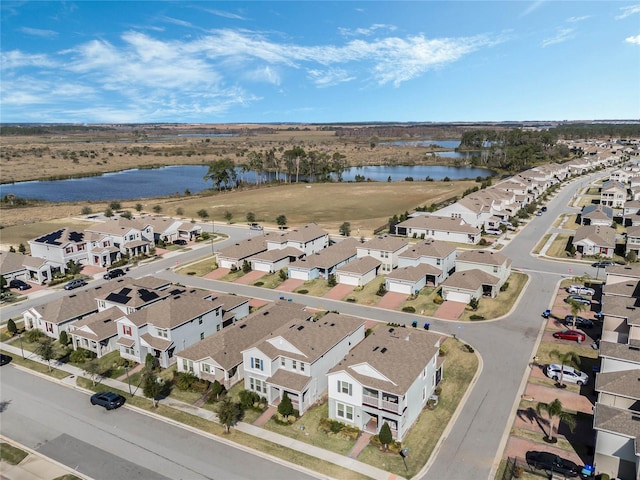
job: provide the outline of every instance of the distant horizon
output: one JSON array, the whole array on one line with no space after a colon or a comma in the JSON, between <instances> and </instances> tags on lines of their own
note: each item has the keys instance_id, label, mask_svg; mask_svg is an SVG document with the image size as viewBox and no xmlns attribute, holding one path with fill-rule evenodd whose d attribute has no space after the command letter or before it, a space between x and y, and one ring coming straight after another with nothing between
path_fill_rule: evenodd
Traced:
<instances>
[{"instance_id":1,"label":"distant horizon","mask_svg":"<svg viewBox=\"0 0 640 480\"><path fill-rule=\"evenodd\" d=\"M549 122L640 119L640 0L510 1L318 1L125 1L113 2L104 0L72 2L7 0L0 3L0 123L117 124L197 124L500 123Z\"/></svg>"}]
</instances>

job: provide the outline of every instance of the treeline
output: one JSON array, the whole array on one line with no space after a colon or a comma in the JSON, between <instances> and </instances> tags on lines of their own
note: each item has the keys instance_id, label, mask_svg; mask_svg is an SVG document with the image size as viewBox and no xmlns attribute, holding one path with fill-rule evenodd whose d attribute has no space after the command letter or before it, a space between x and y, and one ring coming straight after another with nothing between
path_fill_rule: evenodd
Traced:
<instances>
[{"instance_id":1,"label":"treeline","mask_svg":"<svg viewBox=\"0 0 640 480\"><path fill-rule=\"evenodd\" d=\"M462 127L441 125L436 126L418 125L386 125L382 126L367 126L357 127L351 126L347 127L335 126L328 126L319 129L324 130L335 130L335 136L341 137L362 138L378 137L383 138L436 138L440 139L453 138L458 139L464 130Z\"/></svg>"},{"instance_id":2,"label":"treeline","mask_svg":"<svg viewBox=\"0 0 640 480\"><path fill-rule=\"evenodd\" d=\"M110 127L93 126L52 124L50 125L0 125L0 135L42 135L58 133L79 133L101 131L110 131L114 129Z\"/></svg>"},{"instance_id":3,"label":"treeline","mask_svg":"<svg viewBox=\"0 0 640 480\"><path fill-rule=\"evenodd\" d=\"M569 159L572 154L566 145L557 143L557 131L524 131L520 129L500 130L480 129L463 133L459 150L478 150L482 151L481 155L473 156L470 162L474 165L493 168L497 168L511 172L517 172L540 163L553 162L559 162Z\"/></svg>"},{"instance_id":4,"label":"treeline","mask_svg":"<svg viewBox=\"0 0 640 480\"><path fill-rule=\"evenodd\" d=\"M578 140L576 139L603 138L620 138L624 139L632 137L636 138L640 137L640 124L569 124L558 126L555 130L559 138Z\"/></svg>"}]
</instances>

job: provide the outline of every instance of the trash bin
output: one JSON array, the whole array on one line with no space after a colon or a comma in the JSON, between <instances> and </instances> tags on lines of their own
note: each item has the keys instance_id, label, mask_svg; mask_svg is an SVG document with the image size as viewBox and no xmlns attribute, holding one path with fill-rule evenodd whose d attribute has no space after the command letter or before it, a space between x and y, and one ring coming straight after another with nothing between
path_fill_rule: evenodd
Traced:
<instances>
[{"instance_id":1,"label":"trash bin","mask_svg":"<svg viewBox=\"0 0 640 480\"><path fill-rule=\"evenodd\" d=\"M431 325L427 322L424 323L424 328L425 330L429 330L430 326Z\"/></svg>"},{"instance_id":2,"label":"trash bin","mask_svg":"<svg viewBox=\"0 0 640 480\"><path fill-rule=\"evenodd\" d=\"M417 328L417 321L414 320L412 323L412 327L415 328Z\"/></svg>"}]
</instances>

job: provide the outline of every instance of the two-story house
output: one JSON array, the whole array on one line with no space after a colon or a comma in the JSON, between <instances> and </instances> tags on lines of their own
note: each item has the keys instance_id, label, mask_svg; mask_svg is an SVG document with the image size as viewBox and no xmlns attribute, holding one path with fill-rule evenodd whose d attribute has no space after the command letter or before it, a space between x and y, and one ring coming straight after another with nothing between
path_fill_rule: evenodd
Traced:
<instances>
[{"instance_id":1,"label":"two-story house","mask_svg":"<svg viewBox=\"0 0 640 480\"><path fill-rule=\"evenodd\" d=\"M302 415L313 404L318 401L327 388L327 372L339 362L350 350L364 338L365 324L364 319L333 313L329 313L316 321L306 320L294 320L272 332L264 339L242 352L243 358L245 388L256 392L267 399L268 405L277 405L286 392L296 410Z\"/></svg>"},{"instance_id":2,"label":"two-story house","mask_svg":"<svg viewBox=\"0 0 640 480\"><path fill-rule=\"evenodd\" d=\"M610 180L603 183L601 190L600 201L600 205L607 206L614 208L623 208L627 198L627 189L625 185L618 181Z\"/></svg>"},{"instance_id":3,"label":"two-story house","mask_svg":"<svg viewBox=\"0 0 640 480\"><path fill-rule=\"evenodd\" d=\"M222 328L222 305L203 298L201 291L188 291L175 295L136 311L128 313L117 320L118 343L121 357L144 364L147 354L154 355L161 367L166 368L176 362L175 354L213 334Z\"/></svg>"},{"instance_id":4,"label":"two-story house","mask_svg":"<svg viewBox=\"0 0 640 480\"><path fill-rule=\"evenodd\" d=\"M382 235L373 238L361 244L358 244L356 248L358 258L371 257L381 262L381 272L384 273L390 272L398 266L398 261L399 255L403 253L408 247L408 242L404 239L386 235Z\"/></svg>"},{"instance_id":5,"label":"two-story house","mask_svg":"<svg viewBox=\"0 0 640 480\"><path fill-rule=\"evenodd\" d=\"M591 225L611 226L613 222L613 212L612 208L601 205L587 205L582 208L580 215L580 222L582 226Z\"/></svg>"},{"instance_id":6,"label":"two-story house","mask_svg":"<svg viewBox=\"0 0 640 480\"><path fill-rule=\"evenodd\" d=\"M149 253L153 243L154 234L152 226L146 223L141 224L124 218L118 218L95 224L85 229L88 250L87 259L89 264L106 267L119 260L124 255L133 257Z\"/></svg>"},{"instance_id":7,"label":"two-story house","mask_svg":"<svg viewBox=\"0 0 640 480\"><path fill-rule=\"evenodd\" d=\"M401 442L422 411L441 378L442 371L438 356L441 339L440 335L420 330L380 326L349 352L328 374L329 418L354 426L365 432L377 434L384 423L388 423L395 439Z\"/></svg>"},{"instance_id":8,"label":"two-story house","mask_svg":"<svg viewBox=\"0 0 640 480\"><path fill-rule=\"evenodd\" d=\"M98 359L114 350L118 350L117 340L118 338L116 321L125 314L117 307L111 307L111 308L91 314L69 325L69 334L74 350L81 348L95 353Z\"/></svg>"},{"instance_id":9,"label":"two-story house","mask_svg":"<svg viewBox=\"0 0 640 480\"><path fill-rule=\"evenodd\" d=\"M217 380L228 389L240 381L244 379L243 355L242 351L262 340L272 332L296 319L303 321L311 320L312 315L305 311L305 306L294 302L278 301L263 307L241 320L215 334L210 336L177 354L177 365L178 371L189 372L200 378L213 382Z\"/></svg>"},{"instance_id":10,"label":"two-story house","mask_svg":"<svg viewBox=\"0 0 640 480\"><path fill-rule=\"evenodd\" d=\"M117 280L113 280L106 284L104 284L110 286L97 293L95 298L99 310L105 310L112 307L116 307L123 311L125 314L134 312L140 309L161 301L171 296L174 291L169 288L171 284L164 280L152 276L149 276L138 279L133 279L128 277L124 277Z\"/></svg>"},{"instance_id":11,"label":"two-story house","mask_svg":"<svg viewBox=\"0 0 640 480\"><path fill-rule=\"evenodd\" d=\"M350 237L337 242L323 250L312 255L307 256L288 265L287 271L289 277L306 281L312 280L318 278L328 279L331 274L335 275L338 268L357 258L356 246L360 243L357 239Z\"/></svg>"},{"instance_id":12,"label":"two-story house","mask_svg":"<svg viewBox=\"0 0 640 480\"><path fill-rule=\"evenodd\" d=\"M449 243L429 238L425 240L412 245L406 250L398 256L398 267L416 266L422 264L427 264L437 268L442 271L442 279L447 278L449 274L453 272L455 268L456 255L456 248Z\"/></svg>"},{"instance_id":13,"label":"two-story house","mask_svg":"<svg viewBox=\"0 0 640 480\"><path fill-rule=\"evenodd\" d=\"M432 215L417 215L395 225L395 231L397 235L419 238L432 238L436 240L467 244L477 244L481 237L481 230L465 222L464 218L454 217L447 217ZM487 220L492 215L487 215Z\"/></svg>"},{"instance_id":14,"label":"two-story house","mask_svg":"<svg viewBox=\"0 0 640 480\"><path fill-rule=\"evenodd\" d=\"M87 263L88 246L86 236L84 232L79 231L67 228L63 228L39 237L28 242L30 248L31 256L47 260L52 265L54 269L64 273L66 270L66 266L69 261L80 264Z\"/></svg>"},{"instance_id":15,"label":"two-story house","mask_svg":"<svg viewBox=\"0 0 640 480\"><path fill-rule=\"evenodd\" d=\"M468 303L474 298L478 299L482 296L496 297L501 287L505 284L511 273L511 259L498 252L486 250L476 250L474 251L466 251L459 253L456 259L456 271L442 283L442 295L445 300Z\"/></svg>"}]
</instances>

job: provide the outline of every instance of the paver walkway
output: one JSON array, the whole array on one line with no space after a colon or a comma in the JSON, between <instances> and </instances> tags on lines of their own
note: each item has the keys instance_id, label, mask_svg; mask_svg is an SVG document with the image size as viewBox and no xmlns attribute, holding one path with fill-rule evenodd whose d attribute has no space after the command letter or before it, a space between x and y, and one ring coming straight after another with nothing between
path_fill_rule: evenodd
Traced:
<instances>
[{"instance_id":1,"label":"paver walkway","mask_svg":"<svg viewBox=\"0 0 640 480\"><path fill-rule=\"evenodd\" d=\"M253 423L253 425L257 427L261 427L265 425L272 416L276 413L277 409L277 408L273 406L269 406Z\"/></svg>"},{"instance_id":2,"label":"paver walkway","mask_svg":"<svg viewBox=\"0 0 640 480\"><path fill-rule=\"evenodd\" d=\"M464 312L467 305L461 302L448 301L444 301L433 315L435 318L447 320L455 320L459 319Z\"/></svg>"},{"instance_id":3,"label":"paver walkway","mask_svg":"<svg viewBox=\"0 0 640 480\"><path fill-rule=\"evenodd\" d=\"M139 364L129 370L128 373L126 372L122 375L116 378L116 380L122 382L126 382L128 377L140 371L144 368L144 364Z\"/></svg>"},{"instance_id":4,"label":"paver walkway","mask_svg":"<svg viewBox=\"0 0 640 480\"><path fill-rule=\"evenodd\" d=\"M366 447L369 443L372 434L368 433L362 432L355 444L347 455L351 458L357 458L360 454Z\"/></svg>"}]
</instances>

